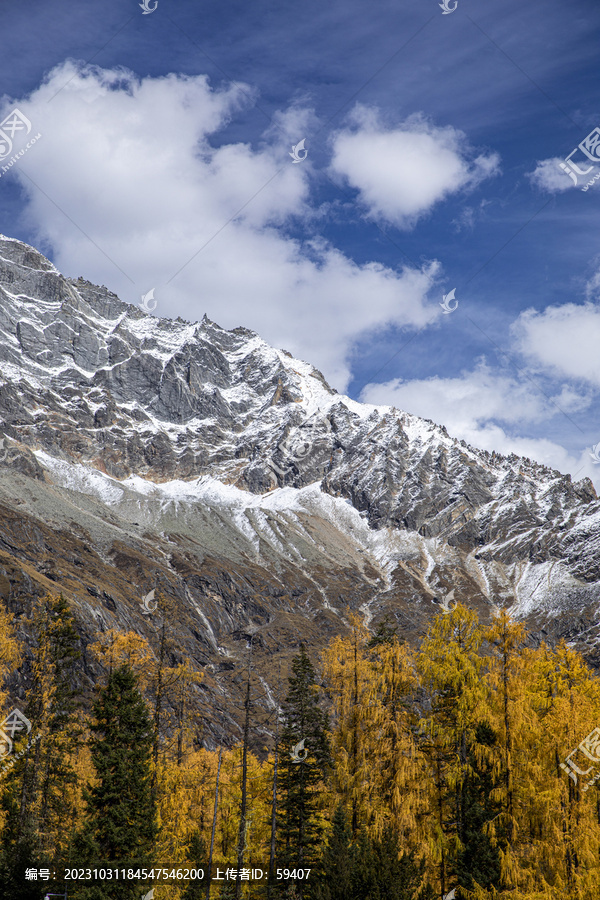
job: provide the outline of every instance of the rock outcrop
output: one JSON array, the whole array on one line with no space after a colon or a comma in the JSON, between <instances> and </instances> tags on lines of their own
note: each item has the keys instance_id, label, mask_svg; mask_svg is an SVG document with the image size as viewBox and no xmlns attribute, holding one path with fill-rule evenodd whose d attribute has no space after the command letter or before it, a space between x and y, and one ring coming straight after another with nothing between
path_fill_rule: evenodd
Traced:
<instances>
[{"instance_id":1,"label":"rock outcrop","mask_svg":"<svg viewBox=\"0 0 600 900\"><path fill-rule=\"evenodd\" d=\"M33 595L61 589L73 604L86 645L110 626L137 630L155 642L156 637L140 599L153 587L174 600L174 655L191 659L205 677L194 701L206 712L206 744L237 736L240 667L250 634L255 634L257 669L265 683L264 728L267 733L275 659L285 664L301 640L316 649L347 625L348 612L354 610L372 624L387 614L408 639L419 639L447 590L488 617L503 604L528 621L535 639L567 637L596 663L600 592L600 505L590 480L577 481L525 458L486 453L451 438L443 427L392 408L359 404L333 391L315 368L271 347L246 328L225 331L205 317L199 324L155 318L90 282L64 278L42 254L20 242L0 237L0 595L19 616ZM99 674L92 657L84 658L82 690Z\"/></svg>"}]
</instances>

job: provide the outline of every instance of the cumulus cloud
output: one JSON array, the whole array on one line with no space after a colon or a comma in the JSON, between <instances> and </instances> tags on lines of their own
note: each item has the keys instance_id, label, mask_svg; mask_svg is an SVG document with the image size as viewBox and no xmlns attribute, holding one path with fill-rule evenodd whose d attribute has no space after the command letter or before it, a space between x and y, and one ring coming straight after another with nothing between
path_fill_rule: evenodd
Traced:
<instances>
[{"instance_id":1,"label":"cumulus cloud","mask_svg":"<svg viewBox=\"0 0 600 900\"><path fill-rule=\"evenodd\" d=\"M474 156L463 133L450 126L438 128L421 115L414 115L395 127L386 126L381 121L378 113L358 104L350 117L349 126L337 132L333 138L333 153L331 168L333 175L357 190L361 201L373 218L382 219L400 228L410 228L439 201L460 190L470 189L499 171L499 156L494 153Z\"/></svg>"},{"instance_id":2,"label":"cumulus cloud","mask_svg":"<svg viewBox=\"0 0 600 900\"><path fill-rule=\"evenodd\" d=\"M141 79L124 69L105 70L69 62L55 68L36 90L16 103L42 136L11 169L26 195L26 214L41 249L50 249L60 270L104 284L134 304L153 287L159 315L199 320L204 313L227 328L242 325L255 329L266 340L318 365L337 389L344 390L350 378L349 360L357 343L387 326L423 329L440 317L439 298L427 299L441 272L437 261L397 270L375 262L357 263L318 233L321 211L312 204L312 156L294 166L287 153L311 129L315 114L298 103L277 116L256 145L227 139L225 128L257 99L249 85L213 87L205 76L171 75ZM436 127L419 115L391 128L383 125L377 113L357 106L348 126L332 138L332 171L354 186L370 215L407 228L450 193L471 188L498 170L496 154L475 156L461 131ZM557 411L526 385L481 366L452 379L436 378L369 386L362 395L366 401L393 404L446 425L451 433L481 447L525 454L567 471L596 475L588 453L579 461L550 439L523 436L542 428ZM599 384L600 307L594 304L599 278L590 280L587 305L570 304L522 314L514 325L514 341L533 367L580 380L555 391L555 402L568 412L586 407L580 386L585 379L590 390ZM304 226L305 238L292 237L289 225Z\"/></svg>"},{"instance_id":3,"label":"cumulus cloud","mask_svg":"<svg viewBox=\"0 0 600 900\"><path fill-rule=\"evenodd\" d=\"M535 170L527 175L528 177L535 186L544 191L552 193L557 193L566 191L577 186L570 176L562 169L560 168L560 164L564 164L566 160L558 158L550 158L537 162ZM579 181L583 182L583 178L579 177Z\"/></svg>"},{"instance_id":4,"label":"cumulus cloud","mask_svg":"<svg viewBox=\"0 0 600 900\"><path fill-rule=\"evenodd\" d=\"M494 371L481 361L476 369L452 378L435 377L418 380L393 380L383 384L370 384L362 391L361 399L369 403L391 405L446 426L450 435L486 450L529 457L560 471L570 473L578 479L588 476L600 487L600 476L586 448L574 455L561 445L548 438L527 436L528 431L537 430L561 411L569 415L586 407L590 399L567 388L548 400L541 391L534 389L528 379L520 380Z\"/></svg>"},{"instance_id":5,"label":"cumulus cloud","mask_svg":"<svg viewBox=\"0 0 600 900\"><path fill-rule=\"evenodd\" d=\"M585 295L588 300L600 300L600 270L597 270L588 280L585 285Z\"/></svg>"},{"instance_id":6,"label":"cumulus cloud","mask_svg":"<svg viewBox=\"0 0 600 900\"><path fill-rule=\"evenodd\" d=\"M600 341L600 305L588 302L581 304L569 303L556 306L549 306L542 313L532 309L524 311L513 324L512 331L517 345L521 352L537 365L555 374L584 381L595 387L600 386L600 366L598 360Z\"/></svg>"},{"instance_id":7,"label":"cumulus cloud","mask_svg":"<svg viewBox=\"0 0 600 900\"><path fill-rule=\"evenodd\" d=\"M397 270L372 262L359 265L310 229L318 219L310 201L311 160L294 166L287 155L291 145L301 137L313 113L296 105L277 117L258 147L221 139L222 130L241 110L256 101L253 89L245 84L214 89L205 76L171 75L141 79L124 69L106 70L67 62L52 70L42 85L17 103L43 137L13 169L27 195L27 217L41 247L51 247L59 269L106 285L130 302L138 302L142 293L154 287L158 314L196 320L205 314L225 327L244 325L258 331L266 340L318 365L338 389L344 389L350 376L348 358L359 336L387 325L420 329L435 320L440 309L426 297L439 272L437 263ZM458 157L458 138L444 132L432 138L415 125L414 136L446 148L444 165L452 170L453 183L463 183L489 167L489 160L468 166ZM307 226L306 240L291 239L285 225L291 221Z\"/></svg>"},{"instance_id":8,"label":"cumulus cloud","mask_svg":"<svg viewBox=\"0 0 600 900\"><path fill-rule=\"evenodd\" d=\"M511 424L543 422L551 412L548 402L540 390L536 392L528 381L518 381L514 378L494 371L483 360L474 369L452 378L435 377L406 381L396 380L380 385L371 385L364 389L363 394L365 401L370 403L383 402L381 391L393 393L401 408L443 424L450 421L462 428L472 424L479 425L486 421L498 420Z\"/></svg>"}]
</instances>

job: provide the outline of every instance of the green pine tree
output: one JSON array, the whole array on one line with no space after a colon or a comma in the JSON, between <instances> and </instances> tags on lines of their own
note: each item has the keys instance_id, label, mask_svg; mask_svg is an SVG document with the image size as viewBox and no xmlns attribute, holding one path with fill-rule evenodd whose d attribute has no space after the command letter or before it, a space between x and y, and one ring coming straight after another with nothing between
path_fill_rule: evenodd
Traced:
<instances>
[{"instance_id":1,"label":"green pine tree","mask_svg":"<svg viewBox=\"0 0 600 900\"><path fill-rule=\"evenodd\" d=\"M477 725L474 744L470 746L468 755L470 768L461 790L461 810L459 835L461 846L457 854L456 869L459 884L469 890L474 890L475 883L484 888L499 887L501 874L499 848L493 844L486 830L486 824L497 818L501 810L501 802L491 799L497 791L499 779L494 773L494 759L486 758L485 748L494 748L496 741L496 734L486 721Z\"/></svg>"},{"instance_id":2,"label":"green pine tree","mask_svg":"<svg viewBox=\"0 0 600 900\"><path fill-rule=\"evenodd\" d=\"M190 868L204 869L206 876L202 879L191 879L182 894L182 900L204 900L206 893L206 889L207 881L210 879L211 873L207 871L207 847L199 829L195 829L192 833L189 839L186 866L189 865Z\"/></svg>"},{"instance_id":3,"label":"green pine tree","mask_svg":"<svg viewBox=\"0 0 600 900\"><path fill-rule=\"evenodd\" d=\"M74 619L66 601L62 595L51 602L45 623L51 642L51 660L54 691L48 717L46 739L39 744L42 767L40 774L39 824L42 849L51 854L53 867L67 863L69 850L65 833L65 821L74 823L77 776L72 763L83 741L83 729L80 723L79 693L75 679L77 663L81 656L79 645L80 640L75 628Z\"/></svg>"},{"instance_id":4,"label":"green pine tree","mask_svg":"<svg viewBox=\"0 0 600 900\"><path fill-rule=\"evenodd\" d=\"M278 866L308 868L315 864L322 830L318 815L324 804L326 778L330 761L330 753L327 729L327 716L319 707L315 671L303 646L301 646L299 655L293 659L288 693L283 705L283 724L279 770L279 841ZM301 744L294 758L293 750Z\"/></svg>"},{"instance_id":5,"label":"green pine tree","mask_svg":"<svg viewBox=\"0 0 600 900\"><path fill-rule=\"evenodd\" d=\"M122 868L151 868L153 847L157 836L156 809L151 782L151 763L154 737L149 712L137 687L136 679L129 665L123 665L113 671L94 705L93 737L91 741L92 760L96 771L97 781L86 788L85 795L87 816L78 844L81 853L90 863ZM134 881L104 882L102 889L102 898L120 898L140 897L139 883ZM84 890L77 896L95 898L95 888Z\"/></svg>"},{"instance_id":6,"label":"green pine tree","mask_svg":"<svg viewBox=\"0 0 600 900\"><path fill-rule=\"evenodd\" d=\"M1 803L6 816L0 847L0 876L5 897L16 900L39 896L42 889L23 881L24 867L44 867L60 868L68 862L69 842L75 815L76 775L72 764L82 740L82 729L79 723L75 669L80 652L73 618L65 598L48 596L39 602L34 609L31 625L35 646L31 667L32 677L24 713L32 724L29 736L16 742L14 750L15 763L4 778Z\"/></svg>"},{"instance_id":7,"label":"green pine tree","mask_svg":"<svg viewBox=\"0 0 600 900\"><path fill-rule=\"evenodd\" d=\"M417 863L412 853L400 853L398 836L391 827L386 827L380 839L371 839L363 831L356 847L352 872L352 891L348 896L358 900L418 900L423 883L424 861Z\"/></svg>"},{"instance_id":8,"label":"green pine tree","mask_svg":"<svg viewBox=\"0 0 600 900\"><path fill-rule=\"evenodd\" d=\"M316 900L348 900L351 896L353 878L354 858L354 852L351 846L351 834L344 809L341 803L336 806L333 818L331 831L324 851L312 880L312 894Z\"/></svg>"},{"instance_id":9,"label":"green pine tree","mask_svg":"<svg viewBox=\"0 0 600 900\"><path fill-rule=\"evenodd\" d=\"M391 625L389 617L387 615L377 626L372 637L366 646L370 649L377 647L381 645L392 644L398 639L397 628Z\"/></svg>"}]
</instances>

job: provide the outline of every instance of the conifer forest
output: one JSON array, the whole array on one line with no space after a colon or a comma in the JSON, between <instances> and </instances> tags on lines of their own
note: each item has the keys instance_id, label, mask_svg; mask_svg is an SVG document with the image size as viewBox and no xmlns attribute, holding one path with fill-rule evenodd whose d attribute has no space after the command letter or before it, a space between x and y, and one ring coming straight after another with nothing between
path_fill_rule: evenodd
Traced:
<instances>
[{"instance_id":1,"label":"conifer forest","mask_svg":"<svg viewBox=\"0 0 600 900\"><path fill-rule=\"evenodd\" d=\"M300 645L274 704L268 749L263 753L251 751L256 705L262 686L253 673L251 641L246 649L243 737L236 745L202 750L195 739L203 723L191 721L185 705L195 677L186 664L172 665L168 622L164 619L156 653L135 633L108 632L90 649L106 672L89 709L82 706L72 685L82 648L65 598L50 595L32 605L29 619L31 644L22 714L31 727L27 734L15 731L13 751L1 769L0 883L5 900L39 900L49 894L81 900L140 898L191 900L230 898L326 900L550 900L596 900L600 881L600 798L594 775L599 754L600 682L579 654L565 644L533 646L524 627L502 610L487 628L462 604L435 617L420 647L413 652L386 621L370 632L354 617L346 636L337 636L316 660ZM22 661L12 618L4 612L0 618L0 657L5 685ZM130 874L97 884L84 873L101 866ZM1 697L6 716L10 703L6 689ZM263 877L251 879L246 873L259 869ZM158 879L157 866L170 868Z\"/></svg>"}]
</instances>

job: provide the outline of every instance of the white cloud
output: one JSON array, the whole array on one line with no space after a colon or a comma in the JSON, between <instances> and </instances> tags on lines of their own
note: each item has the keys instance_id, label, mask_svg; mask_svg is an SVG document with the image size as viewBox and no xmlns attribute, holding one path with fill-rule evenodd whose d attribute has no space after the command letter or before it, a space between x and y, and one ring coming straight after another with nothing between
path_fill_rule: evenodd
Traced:
<instances>
[{"instance_id":1,"label":"white cloud","mask_svg":"<svg viewBox=\"0 0 600 900\"><path fill-rule=\"evenodd\" d=\"M392 128L382 124L376 112L358 104L351 116L351 127L339 131L333 138L332 173L358 190L361 202L367 207L370 216L383 219L401 228L409 228L438 202L461 189L471 188L499 171L499 156L494 153L473 158L464 134L450 126L437 128L421 115L412 116L400 125Z\"/></svg>"},{"instance_id":2,"label":"white cloud","mask_svg":"<svg viewBox=\"0 0 600 900\"><path fill-rule=\"evenodd\" d=\"M585 295L588 300L600 300L600 270L599 268L585 284Z\"/></svg>"},{"instance_id":3,"label":"white cloud","mask_svg":"<svg viewBox=\"0 0 600 900\"><path fill-rule=\"evenodd\" d=\"M474 370L452 378L433 377L419 380L402 381L397 379L381 385L369 385L363 392L363 398L370 403L383 403L383 391L387 396L391 392L399 402L395 404L408 411L446 425L451 421L454 427L471 427L492 420L500 420L508 424L519 424L544 421L549 416L549 406L542 393L534 391L528 381L518 382L514 378L493 372L485 362L480 362Z\"/></svg>"},{"instance_id":4,"label":"white cloud","mask_svg":"<svg viewBox=\"0 0 600 900\"><path fill-rule=\"evenodd\" d=\"M566 160L558 158L550 158L537 162L536 168L532 173L528 173L528 177L532 183L542 190L552 193L562 192L568 190L577 186L567 173L560 168L560 163L564 164ZM583 180L580 176L579 180L583 184Z\"/></svg>"},{"instance_id":5,"label":"white cloud","mask_svg":"<svg viewBox=\"0 0 600 900\"><path fill-rule=\"evenodd\" d=\"M344 390L350 375L348 360L357 341L391 324L401 328L424 328L440 315L437 295L431 304L427 297L440 272L437 262L397 271L376 262L358 264L317 234L320 211L311 205L311 156L295 166L288 157L290 147L310 132L314 114L298 104L277 115L257 146L221 139L227 124L256 98L248 85L213 89L205 76L174 76L139 79L125 69L107 70L66 63L54 69L40 87L17 104L43 136L12 168L27 195L27 216L42 245L51 246L59 269L106 285L133 303L154 286L158 314L197 320L205 313L225 327L247 325L273 344L317 364L338 389ZM470 188L498 170L496 155L473 157L463 134L451 128L437 128L418 116L394 128L384 128L376 115L359 106L354 112L352 127L338 133L333 140L333 169L357 188L370 214L407 227L452 192ZM473 372L453 378L371 385L362 393L365 401L394 404L447 425L450 432L482 448L521 453L574 473L580 461L549 439L521 437L533 423L539 432L555 411L525 383L492 373L483 363ZM600 344L600 308L591 302L525 312L514 326L519 349L538 366L598 386L597 348ZM555 399L568 412L586 407L587 399L569 385ZM286 234L287 223L304 224L306 236L302 241ZM600 478L587 455L582 454L585 473ZM600 284L600 278L589 281L590 299Z\"/></svg>"},{"instance_id":6,"label":"white cloud","mask_svg":"<svg viewBox=\"0 0 600 900\"><path fill-rule=\"evenodd\" d=\"M575 456L554 441L544 437L532 437L522 433L533 429L539 433L552 416L565 412L571 414L586 407L589 399L569 390L563 390L550 401L526 379L519 381L515 378L494 372L482 361L476 369L453 378L434 377L420 380L403 381L396 379L384 384L370 384L362 391L361 399L367 403L391 405L446 426L450 435L481 449L529 457L560 471L570 473L578 479L589 476L600 489L600 473L593 463L586 447Z\"/></svg>"},{"instance_id":7,"label":"white cloud","mask_svg":"<svg viewBox=\"0 0 600 900\"><path fill-rule=\"evenodd\" d=\"M246 143L219 142L220 132L242 107L252 104L254 93L247 85L213 90L206 77L173 75L139 79L126 70L107 70L67 63L55 68L39 88L17 103L43 137L13 169L27 194L27 216L42 246L51 246L59 269L106 285L132 303L154 286L158 314L196 320L206 313L225 328L243 325L257 330L264 339L318 365L337 388L344 389L349 377L348 357L358 337L387 325L422 328L439 316L437 304L426 300L439 268L436 263L398 272L375 262L358 265L309 229L318 220L309 198L311 159L294 166L287 152L304 134L312 113L297 106L278 116L257 149ZM446 148L444 165L451 170L453 183L463 183L489 164L484 161L469 169L455 151L451 130L428 135L415 126L414 138L433 142L432 151ZM306 241L291 239L280 226L299 216L308 228Z\"/></svg>"},{"instance_id":8,"label":"white cloud","mask_svg":"<svg viewBox=\"0 0 600 900\"><path fill-rule=\"evenodd\" d=\"M531 309L522 313L513 325L512 330L520 351L538 365L555 374L583 380L596 387L600 385L599 349L600 345L600 305L589 302L582 304L569 303L558 306L549 306L542 312Z\"/></svg>"}]
</instances>

